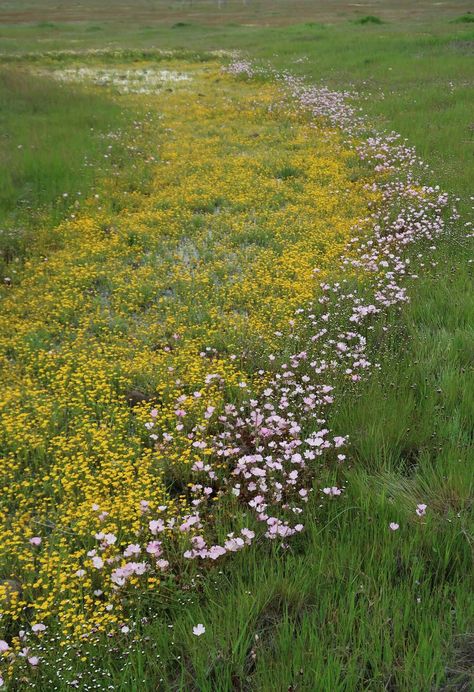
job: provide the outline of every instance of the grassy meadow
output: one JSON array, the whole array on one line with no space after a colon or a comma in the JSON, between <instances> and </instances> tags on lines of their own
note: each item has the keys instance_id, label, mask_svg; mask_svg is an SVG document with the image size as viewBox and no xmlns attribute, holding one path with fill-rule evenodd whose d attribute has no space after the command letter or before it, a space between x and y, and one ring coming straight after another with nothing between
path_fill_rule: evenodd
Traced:
<instances>
[{"instance_id":1,"label":"grassy meadow","mask_svg":"<svg viewBox=\"0 0 474 692\"><path fill-rule=\"evenodd\" d=\"M0 134L1 400L0 685L7 690L161 690L232 691L472 690L474 679L472 583L472 475L474 412L473 174L472 65L474 26L469 2L372 2L364 6L326 1L169 2L31 3L21 0L0 7ZM443 233L411 242L400 274L408 295L350 327L347 294L360 307L376 302L382 264L372 276L356 263L375 237L381 242L403 213L412 222L441 223ZM385 141L369 145L374 132L397 132L424 162L378 165L362 152L372 151L383 160ZM299 95L314 86L331 90L314 92L324 116L299 105ZM452 216L439 200L444 191L459 212Z\"/></svg>"}]
</instances>

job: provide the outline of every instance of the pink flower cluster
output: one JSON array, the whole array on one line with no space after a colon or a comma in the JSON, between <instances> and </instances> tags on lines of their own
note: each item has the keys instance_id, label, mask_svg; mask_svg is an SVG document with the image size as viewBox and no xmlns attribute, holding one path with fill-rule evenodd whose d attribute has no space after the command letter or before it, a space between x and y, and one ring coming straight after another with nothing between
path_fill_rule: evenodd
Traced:
<instances>
[{"instance_id":1,"label":"pink flower cluster","mask_svg":"<svg viewBox=\"0 0 474 692\"><path fill-rule=\"evenodd\" d=\"M208 546L205 540L201 535L193 536L191 540L192 546L191 550L187 550L184 554L184 558L193 559L199 557L214 560L223 555L230 552L236 552L251 544L255 536L253 531L244 528L240 531L240 535L236 536L232 533L228 534L227 539L222 546L216 545Z\"/></svg>"},{"instance_id":2,"label":"pink flower cluster","mask_svg":"<svg viewBox=\"0 0 474 692\"><path fill-rule=\"evenodd\" d=\"M224 69L229 73L235 76L239 76L244 75L248 77L252 77L256 74L253 66L251 62L247 60L243 59L239 59L232 62Z\"/></svg>"},{"instance_id":3,"label":"pink flower cluster","mask_svg":"<svg viewBox=\"0 0 474 692\"><path fill-rule=\"evenodd\" d=\"M327 501L340 501L344 494L327 469L336 467L346 459L347 436L331 430L328 411L347 386L355 386L378 367L369 354L374 320L385 311L408 302L408 281L416 278L425 265L421 260L414 269L409 251L412 246L432 245L438 236L446 232L448 197L437 188L419 184L414 171L421 165L412 149L405 145L396 134L362 136L368 124L349 102L352 95L319 87L308 87L288 74L278 76L292 105L314 115L316 127L322 117L347 135L346 143L374 172L370 189L378 192L382 202L354 227L347 249L334 270L334 281L318 281L318 268L314 269L315 299L297 309L286 334L276 334L282 341L282 354L293 343L291 356L268 355L268 372L273 375L263 391L256 397L244 381L239 384L245 398L239 406L229 402L220 411L209 405L204 413L205 424L193 425L184 394L174 401L175 421L165 431L157 426L158 410L152 409L146 426L152 442L164 450L186 423L194 452L204 456L193 464L188 488L190 512L179 519L166 517L166 506L158 507L153 517L148 500L141 500L140 512L148 518L147 529L137 534L137 542L118 549L117 536L102 532L96 533L97 547L87 553L91 561L83 567L102 572L118 590L126 586L130 578L167 570L169 563L165 558L168 542L181 546L185 559L213 560L244 549L256 539L258 524L264 537L282 543L304 529L303 514L311 493L317 489ZM237 510L237 521L251 517L252 528L240 526L218 541L219 529L209 518L215 499L226 497ZM229 72L250 77L259 71L244 60L231 64ZM220 374L208 372L204 384L226 386ZM201 357L210 360L213 348L203 348ZM427 506L419 504L416 511L421 518ZM108 516L95 505L101 522ZM76 576L83 577L87 570L79 569ZM30 541L35 546L41 544L36 537ZM399 526L393 522L389 527L395 531ZM194 392L195 397L205 396L202 392ZM425 260L422 251L417 259Z\"/></svg>"},{"instance_id":4,"label":"pink flower cluster","mask_svg":"<svg viewBox=\"0 0 474 692\"><path fill-rule=\"evenodd\" d=\"M448 196L435 187L419 184L414 171L423 168L413 149L402 143L396 133L389 134L348 141L358 156L373 168L376 178L370 189L380 192L383 202L353 229L353 236L336 272L339 280L319 285L321 297L296 311L299 329L285 336L297 344L305 333L303 346L275 369L275 356L269 356L269 370L275 372L272 381L259 398L250 397L244 406L228 404L219 418L220 430L207 446L228 462L229 476L217 478L210 464L198 461L192 468L197 477L192 489L197 494L196 503L203 503L203 488L216 488L233 496L265 526L264 535L270 539L284 539L304 529L299 518L315 482L322 457L342 461L346 456L335 451L347 442L346 436L330 434L325 409L334 402L341 381L359 382L377 366L368 355L373 318L388 309L409 301L406 281L417 278L408 249L415 244L431 243L447 229ZM353 138L367 128L366 122L349 103L352 94L316 87L307 87L289 75L281 75L292 100L318 118L323 118ZM221 546L208 548L203 536L191 537L192 548L184 553L187 558L214 558L245 546L245 541L231 538ZM244 60L230 65L230 73L250 75L251 70ZM342 490L336 486L327 486L321 492L331 498L340 497ZM355 284L354 276L366 277ZM420 505L416 512L421 516L424 508ZM454 209L450 219L458 218Z\"/></svg>"}]
</instances>

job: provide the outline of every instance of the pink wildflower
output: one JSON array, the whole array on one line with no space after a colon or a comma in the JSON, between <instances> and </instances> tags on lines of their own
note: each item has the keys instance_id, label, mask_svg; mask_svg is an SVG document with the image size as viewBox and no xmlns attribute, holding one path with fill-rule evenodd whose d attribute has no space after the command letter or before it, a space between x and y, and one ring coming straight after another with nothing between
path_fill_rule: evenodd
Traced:
<instances>
[{"instance_id":1,"label":"pink wildflower","mask_svg":"<svg viewBox=\"0 0 474 692\"><path fill-rule=\"evenodd\" d=\"M31 626L31 630L35 633L37 633L42 632L46 630L46 625L45 625L42 623L36 623Z\"/></svg>"},{"instance_id":2,"label":"pink wildflower","mask_svg":"<svg viewBox=\"0 0 474 692\"><path fill-rule=\"evenodd\" d=\"M161 542L156 540L154 541L149 542L146 548L146 552L156 557L158 557L161 553L162 552L161 547Z\"/></svg>"},{"instance_id":3,"label":"pink wildflower","mask_svg":"<svg viewBox=\"0 0 474 692\"><path fill-rule=\"evenodd\" d=\"M335 486L331 487L329 487L323 488L323 493L324 493L329 496L337 496L341 495L342 490L339 488Z\"/></svg>"},{"instance_id":4,"label":"pink wildflower","mask_svg":"<svg viewBox=\"0 0 474 692\"><path fill-rule=\"evenodd\" d=\"M154 535L163 531L165 527L164 523L162 519L157 519L159 520L152 520L149 522L149 526L150 532Z\"/></svg>"}]
</instances>

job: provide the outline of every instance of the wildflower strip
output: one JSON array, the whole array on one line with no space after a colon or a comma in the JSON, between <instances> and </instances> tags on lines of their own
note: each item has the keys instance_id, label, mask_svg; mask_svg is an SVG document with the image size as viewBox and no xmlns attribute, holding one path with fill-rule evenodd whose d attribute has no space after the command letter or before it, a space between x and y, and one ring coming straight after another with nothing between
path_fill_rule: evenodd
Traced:
<instances>
[{"instance_id":1,"label":"wildflower strip","mask_svg":"<svg viewBox=\"0 0 474 692\"><path fill-rule=\"evenodd\" d=\"M319 488L332 502L344 489L325 481L324 469L347 460L345 431L331 431L329 409L336 399L373 371L370 338L377 317L408 300L407 285L419 270L410 264L410 246L430 247L447 228L447 196L417 181L418 159L395 135L364 137L367 125L349 104L349 95L306 86L286 74L255 83L255 67L241 60L222 72L219 65L179 65L179 75L186 75L168 96L122 90L143 115L128 146L134 165L139 159L150 174L141 189L122 188L120 173L103 182L103 189L59 227L57 243L48 257L31 257L18 279L4 288L0 343L4 373L4 395L0 413L5 464L2 476L3 567L6 577L0 587L4 631L1 655L8 669L39 664L34 642L47 636L50 621L67 637L88 638L101 631L120 631L133 608L133 593L159 591L162 581L179 585L191 560L209 563L247 547L259 536L284 542L304 529L304 510L311 492ZM119 136L112 146L126 146Z\"/></svg>"}]
</instances>

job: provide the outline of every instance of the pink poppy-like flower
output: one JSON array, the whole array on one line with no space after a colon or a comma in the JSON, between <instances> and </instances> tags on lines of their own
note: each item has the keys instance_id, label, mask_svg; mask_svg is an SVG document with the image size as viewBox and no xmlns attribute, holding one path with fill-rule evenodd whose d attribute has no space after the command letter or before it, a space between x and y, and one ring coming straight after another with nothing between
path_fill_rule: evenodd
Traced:
<instances>
[{"instance_id":1,"label":"pink poppy-like flower","mask_svg":"<svg viewBox=\"0 0 474 692\"><path fill-rule=\"evenodd\" d=\"M123 553L124 557L128 557L135 556L139 555L141 551L141 546L138 544L129 544L125 549Z\"/></svg>"},{"instance_id":2,"label":"pink poppy-like flower","mask_svg":"<svg viewBox=\"0 0 474 692\"><path fill-rule=\"evenodd\" d=\"M163 531L164 531L165 527L164 523L162 519L157 519L159 520L152 520L149 522L149 526L150 532L154 535Z\"/></svg>"},{"instance_id":3,"label":"pink poppy-like flower","mask_svg":"<svg viewBox=\"0 0 474 692\"><path fill-rule=\"evenodd\" d=\"M204 625L200 623L199 624L193 627L193 634L196 636L200 636L205 633L206 629Z\"/></svg>"},{"instance_id":4,"label":"pink poppy-like flower","mask_svg":"<svg viewBox=\"0 0 474 692\"><path fill-rule=\"evenodd\" d=\"M42 632L46 630L46 625L45 625L42 623L36 623L31 626L32 631L35 633Z\"/></svg>"},{"instance_id":5,"label":"pink poppy-like flower","mask_svg":"<svg viewBox=\"0 0 474 692\"><path fill-rule=\"evenodd\" d=\"M418 503L416 510L416 514L421 517L425 515L426 513L427 505L422 503L420 503L419 505Z\"/></svg>"},{"instance_id":6,"label":"pink poppy-like flower","mask_svg":"<svg viewBox=\"0 0 474 692\"><path fill-rule=\"evenodd\" d=\"M148 553L157 557L161 554L162 550L161 549L161 542L159 541L152 541L147 544L146 550Z\"/></svg>"},{"instance_id":7,"label":"pink poppy-like flower","mask_svg":"<svg viewBox=\"0 0 474 692\"><path fill-rule=\"evenodd\" d=\"M342 490L339 488L335 486L331 487L329 487L323 488L323 493L330 496L337 496L341 495Z\"/></svg>"},{"instance_id":8,"label":"pink poppy-like flower","mask_svg":"<svg viewBox=\"0 0 474 692\"><path fill-rule=\"evenodd\" d=\"M37 536L36 536L29 539L30 544L34 546L40 546L42 542L42 538Z\"/></svg>"},{"instance_id":9,"label":"pink poppy-like flower","mask_svg":"<svg viewBox=\"0 0 474 692\"><path fill-rule=\"evenodd\" d=\"M399 529L399 524L394 522L391 522L389 525L390 530L395 531Z\"/></svg>"}]
</instances>

